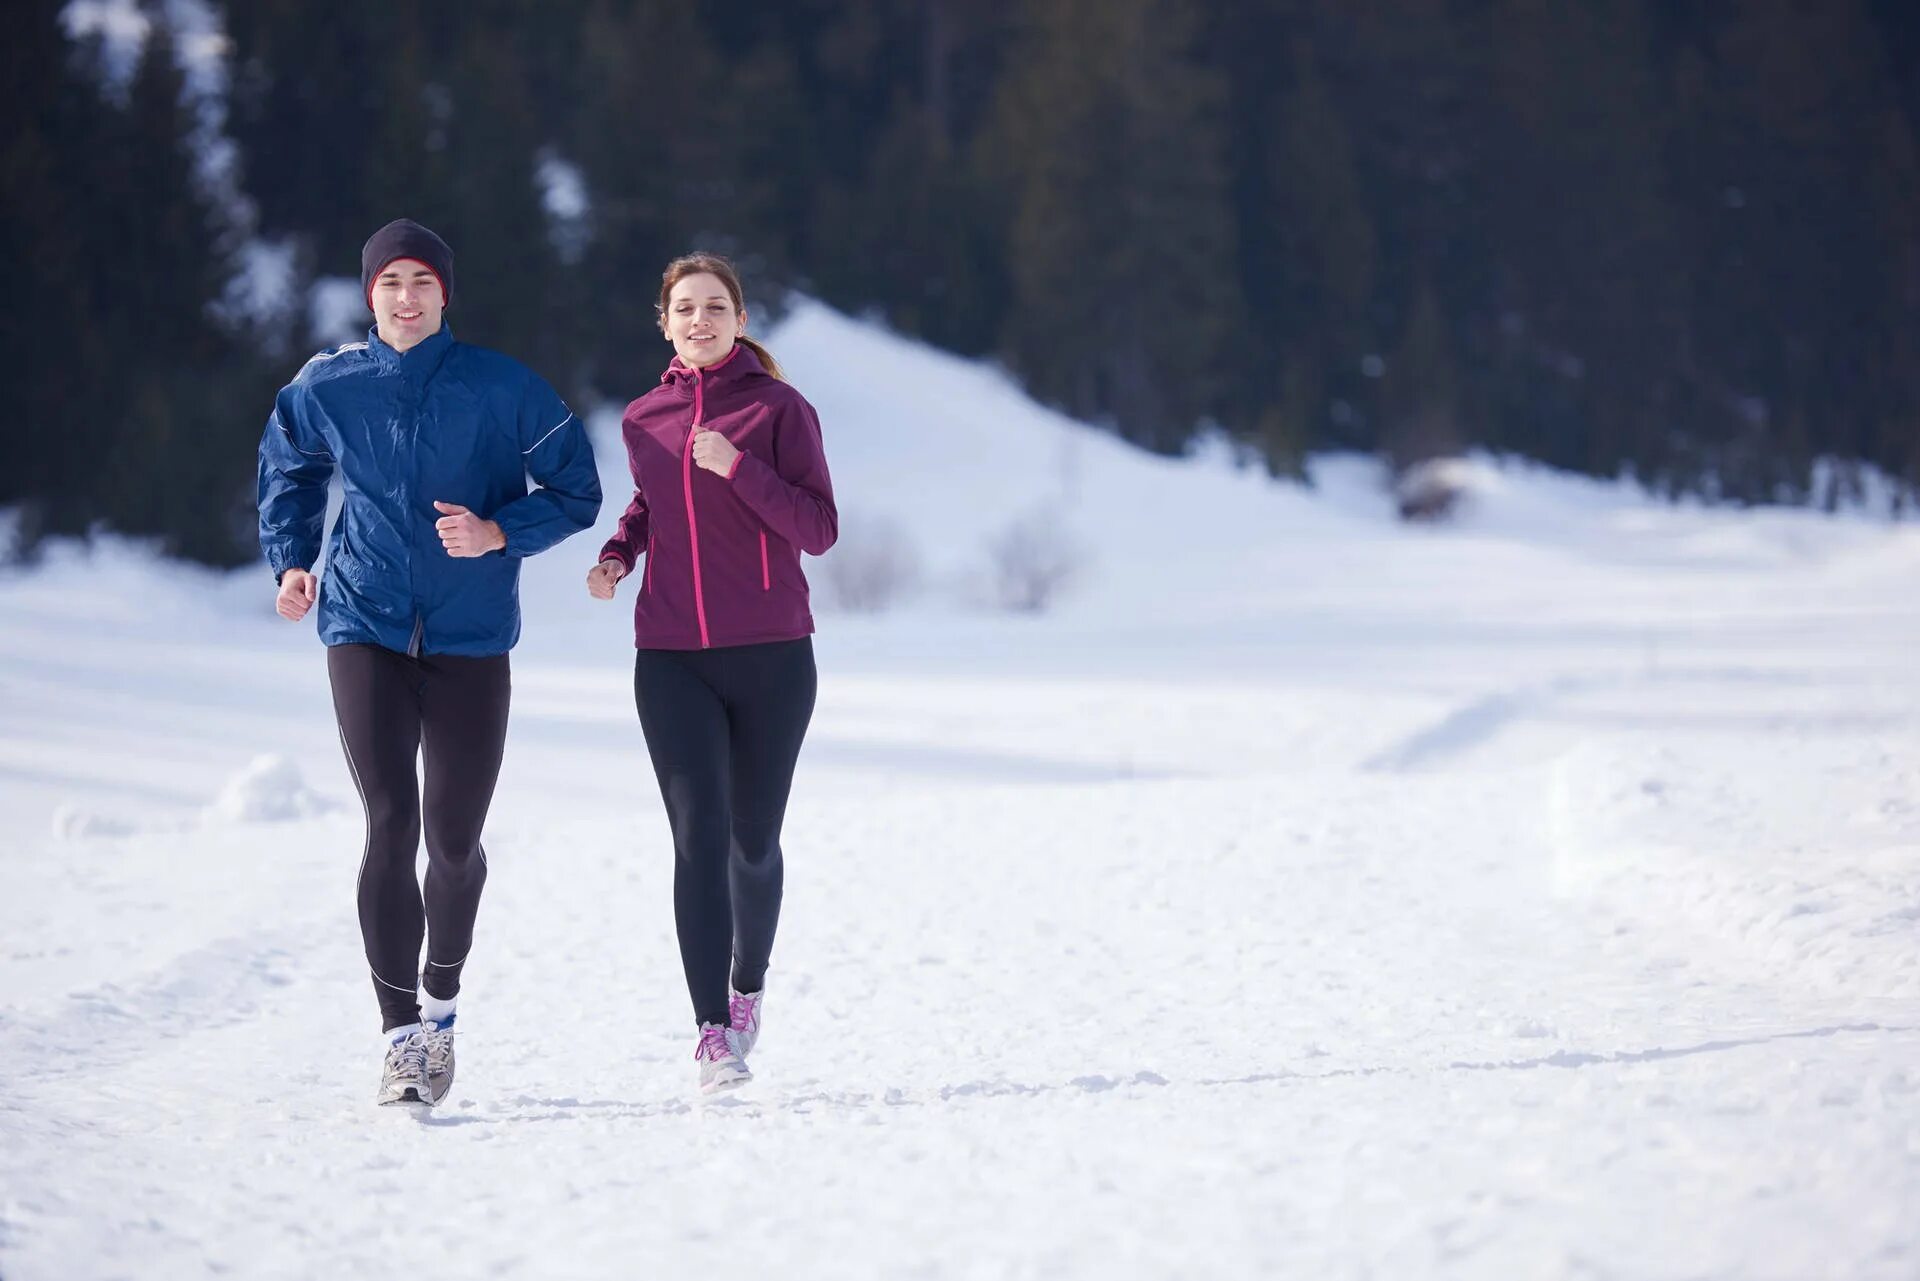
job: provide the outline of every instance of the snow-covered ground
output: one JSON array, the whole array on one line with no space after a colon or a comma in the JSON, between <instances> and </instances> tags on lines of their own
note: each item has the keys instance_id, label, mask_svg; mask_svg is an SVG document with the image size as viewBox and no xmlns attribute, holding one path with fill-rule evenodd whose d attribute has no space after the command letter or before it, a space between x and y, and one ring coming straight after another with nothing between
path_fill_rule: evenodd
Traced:
<instances>
[{"instance_id":1,"label":"snow-covered ground","mask_svg":"<svg viewBox=\"0 0 1920 1281\"><path fill-rule=\"evenodd\" d=\"M529 565L509 759L489 827L490 880L464 996L459 1081L433 1115L374 1108L377 1021L350 902L363 834L311 629L275 619L265 573L206 574L109 542L0 579L0 1266L7 1281L109 1277L583 1276L1038 1277L1915 1278L1920 1254L1920 532L1865 519L1671 508L1615 487L1482 462L1473 505L1451 528L1400 527L1366 463L1323 459L1314 489L1271 483L1216 459L1156 461L1028 404L998 377L803 305L770 338L823 416L850 548L907 533L921 569L919 594L878 617L820 610L821 699L789 819L787 901L753 1088L721 1105L696 1101L689 1012L671 934L668 837L630 701L629 607L586 598L595 533ZM1040 617L984 611L988 541L1037 510L1078 553L1071 591ZM627 491L603 426L609 525Z\"/></svg>"}]
</instances>

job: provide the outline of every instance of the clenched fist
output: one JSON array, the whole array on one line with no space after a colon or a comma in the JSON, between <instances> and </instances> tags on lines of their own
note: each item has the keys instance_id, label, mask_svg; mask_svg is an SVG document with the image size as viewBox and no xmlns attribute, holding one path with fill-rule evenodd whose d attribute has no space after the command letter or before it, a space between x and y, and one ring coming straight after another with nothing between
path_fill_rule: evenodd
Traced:
<instances>
[{"instance_id":1,"label":"clenched fist","mask_svg":"<svg viewBox=\"0 0 1920 1281\"><path fill-rule=\"evenodd\" d=\"M281 616L291 621L300 621L308 612L314 603L317 592L317 578L307 570L291 567L281 574L275 611Z\"/></svg>"},{"instance_id":2,"label":"clenched fist","mask_svg":"<svg viewBox=\"0 0 1920 1281\"><path fill-rule=\"evenodd\" d=\"M617 583L626 576L627 570L618 560L608 559L600 562L587 574L587 586L590 593L595 599L609 600L614 597Z\"/></svg>"},{"instance_id":3,"label":"clenched fist","mask_svg":"<svg viewBox=\"0 0 1920 1281\"><path fill-rule=\"evenodd\" d=\"M436 529L447 553L455 557L476 557L506 546L505 534L496 523L476 516L468 509L457 504L436 501L433 507L443 515L436 523Z\"/></svg>"},{"instance_id":4,"label":"clenched fist","mask_svg":"<svg viewBox=\"0 0 1920 1281\"><path fill-rule=\"evenodd\" d=\"M708 470L724 476L730 472L740 452L724 435L718 432L702 428L697 430L693 440L692 457L696 464Z\"/></svg>"}]
</instances>

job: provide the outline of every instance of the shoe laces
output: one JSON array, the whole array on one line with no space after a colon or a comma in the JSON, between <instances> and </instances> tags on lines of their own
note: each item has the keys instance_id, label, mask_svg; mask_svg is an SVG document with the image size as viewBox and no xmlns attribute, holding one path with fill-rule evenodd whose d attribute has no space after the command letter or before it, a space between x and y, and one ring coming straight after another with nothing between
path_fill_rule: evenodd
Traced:
<instances>
[{"instance_id":1,"label":"shoe laces","mask_svg":"<svg viewBox=\"0 0 1920 1281\"><path fill-rule=\"evenodd\" d=\"M701 1060L718 1062L735 1056L729 1028L716 1024L703 1024L694 1057Z\"/></svg>"},{"instance_id":2,"label":"shoe laces","mask_svg":"<svg viewBox=\"0 0 1920 1281\"><path fill-rule=\"evenodd\" d=\"M454 1031L452 1027L430 1029L424 1034L425 1048L425 1061L429 1072L444 1073L451 1059L453 1051Z\"/></svg>"},{"instance_id":3,"label":"shoe laces","mask_svg":"<svg viewBox=\"0 0 1920 1281\"><path fill-rule=\"evenodd\" d=\"M760 994L741 994L736 992L731 994L729 1000L729 1020L733 1030L747 1030L756 1019Z\"/></svg>"},{"instance_id":4,"label":"shoe laces","mask_svg":"<svg viewBox=\"0 0 1920 1281\"><path fill-rule=\"evenodd\" d=\"M424 1073L427 1061L426 1039L424 1032L414 1032L392 1043L387 1054L386 1066L389 1073L403 1073L409 1075L418 1075Z\"/></svg>"}]
</instances>

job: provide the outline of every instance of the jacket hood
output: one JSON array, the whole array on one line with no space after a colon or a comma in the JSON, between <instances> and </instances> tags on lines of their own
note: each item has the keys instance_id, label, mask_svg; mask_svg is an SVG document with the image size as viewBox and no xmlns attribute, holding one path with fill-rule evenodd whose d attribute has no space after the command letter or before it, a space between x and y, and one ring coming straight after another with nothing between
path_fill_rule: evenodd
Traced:
<instances>
[{"instance_id":1,"label":"jacket hood","mask_svg":"<svg viewBox=\"0 0 1920 1281\"><path fill-rule=\"evenodd\" d=\"M736 343L732 351L721 361L697 371L676 355L661 376L660 381L690 396L697 378L705 378L709 386L734 384L756 377L770 377L755 353L745 345Z\"/></svg>"}]
</instances>

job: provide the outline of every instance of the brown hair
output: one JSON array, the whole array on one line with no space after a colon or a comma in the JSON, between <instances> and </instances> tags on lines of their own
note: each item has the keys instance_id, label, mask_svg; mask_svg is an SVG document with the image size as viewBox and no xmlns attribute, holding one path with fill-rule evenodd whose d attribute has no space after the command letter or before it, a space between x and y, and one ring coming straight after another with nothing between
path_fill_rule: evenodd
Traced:
<instances>
[{"instance_id":1,"label":"brown hair","mask_svg":"<svg viewBox=\"0 0 1920 1281\"><path fill-rule=\"evenodd\" d=\"M665 269L658 301L656 305L657 322L662 331L666 333L666 312L672 289L683 279L694 274L708 273L717 277L726 288L737 312L745 312L743 290L736 270L728 258L710 252L696 252L674 259ZM771 376L784 381L784 370L764 345L742 333L736 341L754 353Z\"/></svg>"}]
</instances>

